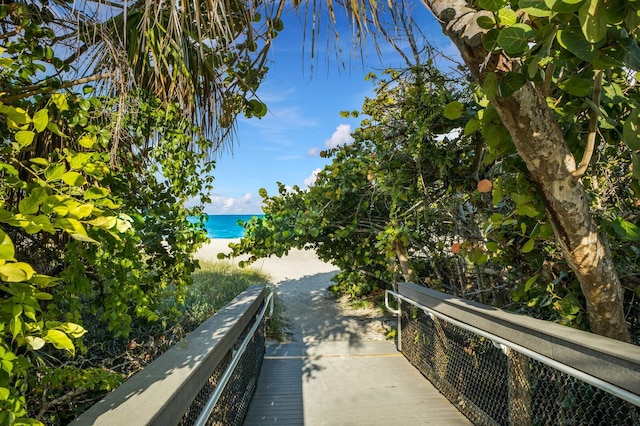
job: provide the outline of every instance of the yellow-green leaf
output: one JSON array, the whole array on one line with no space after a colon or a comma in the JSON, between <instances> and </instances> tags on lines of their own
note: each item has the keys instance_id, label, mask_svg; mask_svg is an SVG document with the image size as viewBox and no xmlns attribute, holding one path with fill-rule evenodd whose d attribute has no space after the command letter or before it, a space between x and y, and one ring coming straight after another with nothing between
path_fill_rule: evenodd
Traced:
<instances>
[{"instance_id":1,"label":"yellow-green leaf","mask_svg":"<svg viewBox=\"0 0 640 426\"><path fill-rule=\"evenodd\" d=\"M60 327L66 334L72 338L78 338L82 336L86 333L86 330L81 326L77 324L70 322L64 322L66 323L62 323Z\"/></svg>"},{"instance_id":2,"label":"yellow-green leaf","mask_svg":"<svg viewBox=\"0 0 640 426\"><path fill-rule=\"evenodd\" d=\"M84 227L78 220L70 218L61 218L56 221L55 225L66 232L70 235L75 239L79 241L97 243L97 241L90 237L88 235Z\"/></svg>"},{"instance_id":3,"label":"yellow-green leaf","mask_svg":"<svg viewBox=\"0 0 640 426\"><path fill-rule=\"evenodd\" d=\"M522 248L522 253L528 253L532 251L534 247L535 244L535 240L532 238L526 242Z\"/></svg>"},{"instance_id":4,"label":"yellow-green leaf","mask_svg":"<svg viewBox=\"0 0 640 426\"><path fill-rule=\"evenodd\" d=\"M61 137L66 138L67 136L63 133L61 131L57 124L53 122L49 122L47 125L47 129L51 131L53 133Z\"/></svg>"},{"instance_id":5,"label":"yellow-green leaf","mask_svg":"<svg viewBox=\"0 0 640 426\"><path fill-rule=\"evenodd\" d=\"M69 352L74 353L75 349L73 343L69 337L62 331L53 329L45 331L44 340L52 344L58 349L68 350Z\"/></svg>"},{"instance_id":6,"label":"yellow-green leaf","mask_svg":"<svg viewBox=\"0 0 640 426\"><path fill-rule=\"evenodd\" d=\"M45 344L46 342L43 338L35 336L26 336L25 339L31 350L38 350L42 348Z\"/></svg>"},{"instance_id":7,"label":"yellow-green leaf","mask_svg":"<svg viewBox=\"0 0 640 426\"><path fill-rule=\"evenodd\" d=\"M84 135L78 139L78 143L82 146L87 149L91 148L95 145L96 141L96 136Z\"/></svg>"},{"instance_id":8,"label":"yellow-green leaf","mask_svg":"<svg viewBox=\"0 0 640 426\"><path fill-rule=\"evenodd\" d=\"M83 204L72 207L69 208L69 213L70 215L76 217L74 218L80 219L84 218L92 214L94 206L94 205L90 203L87 203Z\"/></svg>"},{"instance_id":9,"label":"yellow-green leaf","mask_svg":"<svg viewBox=\"0 0 640 426\"><path fill-rule=\"evenodd\" d=\"M84 195L84 199L87 200L96 199L100 199L105 197L109 195L109 189L93 186L85 191Z\"/></svg>"},{"instance_id":10,"label":"yellow-green leaf","mask_svg":"<svg viewBox=\"0 0 640 426\"><path fill-rule=\"evenodd\" d=\"M7 282L23 282L28 280L32 277L35 272L32 267L28 263L20 262L15 262L13 263L7 263L1 266L0 267L0 280Z\"/></svg>"},{"instance_id":11,"label":"yellow-green leaf","mask_svg":"<svg viewBox=\"0 0 640 426\"><path fill-rule=\"evenodd\" d=\"M102 216L94 219L88 222L86 222L94 226L107 230L112 228L116 225L117 219L116 217L112 216Z\"/></svg>"},{"instance_id":12,"label":"yellow-green leaf","mask_svg":"<svg viewBox=\"0 0 640 426\"><path fill-rule=\"evenodd\" d=\"M35 132L26 130L20 130L22 131L18 131L15 135L15 139L18 144L22 147L26 147L32 144L33 141L35 136Z\"/></svg>"},{"instance_id":13,"label":"yellow-green leaf","mask_svg":"<svg viewBox=\"0 0 640 426\"><path fill-rule=\"evenodd\" d=\"M4 231L0 229L0 259L7 260L12 260L15 256L15 248L13 243L11 239Z\"/></svg>"},{"instance_id":14,"label":"yellow-green leaf","mask_svg":"<svg viewBox=\"0 0 640 426\"><path fill-rule=\"evenodd\" d=\"M536 281L538 277L538 274L537 274L533 276L525 283L524 290L525 292L529 291L532 286Z\"/></svg>"},{"instance_id":15,"label":"yellow-green leaf","mask_svg":"<svg viewBox=\"0 0 640 426\"><path fill-rule=\"evenodd\" d=\"M91 157L91 153L74 153L74 154L67 157L67 159L69 162L71 169L78 169L82 168Z\"/></svg>"},{"instance_id":16,"label":"yellow-green leaf","mask_svg":"<svg viewBox=\"0 0 640 426\"><path fill-rule=\"evenodd\" d=\"M67 100L66 95L62 93L56 93L51 96L51 99L54 103L60 112L63 112L69 109L69 106Z\"/></svg>"},{"instance_id":17,"label":"yellow-green leaf","mask_svg":"<svg viewBox=\"0 0 640 426\"><path fill-rule=\"evenodd\" d=\"M84 176L77 172L73 171L68 171L70 172L67 172L62 175L62 179L67 185L75 187L84 185L86 182L86 178L85 180Z\"/></svg>"},{"instance_id":18,"label":"yellow-green leaf","mask_svg":"<svg viewBox=\"0 0 640 426\"><path fill-rule=\"evenodd\" d=\"M63 164L51 164L45 171L45 177L47 181L54 181L60 179L65 174L66 170L66 166Z\"/></svg>"},{"instance_id":19,"label":"yellow-green leaf","mask_svg":"<svg viewBox=\"0 0 640 426\"><path fill-rule=\"evenodd\" d=\"M35 128L38 133L42 132L47 126L49 122L48 109L45 108L35 113L32 120Z\"/></svg>"}]
</instances>

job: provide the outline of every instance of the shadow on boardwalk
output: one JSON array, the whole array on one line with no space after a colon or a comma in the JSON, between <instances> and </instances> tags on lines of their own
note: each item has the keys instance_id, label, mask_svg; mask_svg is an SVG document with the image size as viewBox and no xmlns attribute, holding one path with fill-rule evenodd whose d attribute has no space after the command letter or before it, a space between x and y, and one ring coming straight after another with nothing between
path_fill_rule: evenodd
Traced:
<instances>
[{"instance_id":1,"label":"shadow on boardwalk","mask_svg":"<svg viewBox=\"0 0 640 426\"><path fill-rule=\"evenodd\" d=\"M385 331L382 325L383 317L346 309L326 292L334 272L325 272L293 279L284 279L273 285L282 300L291 326L292 342L268 346L255 395L245 421L245 425L382 425L397 424L428 425L463 425L471 424L396 350L394 342L385 340Z\"/></svg>"}]
</instances>

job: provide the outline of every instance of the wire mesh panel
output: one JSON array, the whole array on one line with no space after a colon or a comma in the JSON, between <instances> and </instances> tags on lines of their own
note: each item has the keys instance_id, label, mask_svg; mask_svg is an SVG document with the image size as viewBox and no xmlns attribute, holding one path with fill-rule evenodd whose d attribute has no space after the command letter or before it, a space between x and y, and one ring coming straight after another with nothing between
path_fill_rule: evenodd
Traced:
<instances>
[{"instance_id":1,"label":"wire mesh panel","mask_svg":"<svg viewBox=\"0 0 640 426\"><path fill-rule=\"evenodd\" d=\"M580 380L507 348L503 350L488 339L427 314L423 310L403 301L401 305L401 346L403 354L428 379L466 416L474 423L480 425L630 425L640 425L640 408Z\"/></svg>"},{"instance_id":2,"label":"wire mesh panel","mask_svg":"<svg viewBox=\"0 0 640 426\"><path fill-rule=\"evenodd\" d=\"M249 344L240 359L206 423L208 425L241 425L248 409L252 397L256 387L256 383L262 364L265 348L265 320L263 319L251 339ZM245 329L240 335L232 348L218 365L185 413L179 424L186 426L194 424L203 410L212 394L216 388L224 372L231 363L233 356L252 327L253 323L249 323Z\"/></svg>"}]
</instances>

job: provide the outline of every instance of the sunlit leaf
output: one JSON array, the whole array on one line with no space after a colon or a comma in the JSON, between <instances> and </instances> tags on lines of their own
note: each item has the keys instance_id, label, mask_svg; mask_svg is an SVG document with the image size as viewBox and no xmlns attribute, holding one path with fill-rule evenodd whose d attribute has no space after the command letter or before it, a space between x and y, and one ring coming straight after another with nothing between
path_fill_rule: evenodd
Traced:
<instances>
[{"instance_id":1,"label":"sunlit leaf","mask_svg":"<svg viewBox=\"0 0 640 426\"><path fill-rule=\"evenodd\" d=\"M606 37L607 27L605 15L600 11L603 7L603 0L587 0L582 6L579 11L579 19L581 24L581 28L586 40L594 44L601 41Z\"/></svg>"},{"instance_id":2,"label":"sunlit leaf","mask_svg":"<svg viewBox=\"0 0 640 426\"><path fill-rule=\"evenodd\" d=\"M612 222L613 228L617 234L626 240L633 241L640 241L640 227L632 223L621 218L617 218L616 220Z\"/></svg>"},{"instance_id":3,"label":"sunlit leaf","mask_svg":"<svg viewBox=\"0 0 640 426\"><path fill-rule=\"evenodd\" d=\"M531 16L538 17L546 17L551 15L552 13L550 9L547 5L544 0L519 0L519 8Z\"/></svg>"},{"instance_id":4,"label":"sunlit leaf","mask_svg":"<svg viewBox=\"0 0 640 426\"><path fill-rule=\"evenodd\" d=\"M15 248L13 243L10 237L0 228L0 259L6 260L10 260L14 259L15 255Z\"/></svg>"},{"instance_id":5,"label":"sunlit leaf","mask_svg":"<svg viewBox=\"0 0 640 426\"><path fill-rule=\"evenodd\" d=\"M594 60L597 56L597 51L595 45L589 42L585 37L580 28L574 26L558 31L557 36L557 40L562 47L572 53L579 58L588 61Z\"/></svg>"},{"instance_id":6,"label":"sunlit leaf","mask_svg":"<svg viewBox=\"0 0 640 426\"><path fill-rule=\"evenodd\" d=\"M447 104L444 109L444 116L451 120L459 119L462 115L464 107L459 101L454 101Z\"/></svg>"},{"instance_id":7,"label":"sunlit leaf","mask_svg":"<svg viewBox=\"0 0 640 426\"><path fill-rule=\"evenodd\" d=\"M46 129L49 122L48 109L45 108L40 110L35 113L32 119L35 129L39 133Z\"/></svg>"},{"instance_id":8,"label":"sunlit leaf","mask_svg":"<svg viewBox=\"0 0 640 426\"><path fill-rule=\"evenodd\" d=\"M15 134L15 139L18 144L23 148L28 146L32 144L34 140L36 134L32 131L23 130L19 131Z\"/></svg>"},{"instance_id":9,"label":"sunlit leaf","mask_svg":"<svg viewBox=\"0 0 640 426\"><path fill-rule=\"evenodd\" d=\"M0 278L2 281L15 283L20 282L28 281L32 277L35 272L32 267L32 266L27 263L23 262L15 262L13 263L7 263L1 266L0 267Z\"/></svg>"}]
</instances>

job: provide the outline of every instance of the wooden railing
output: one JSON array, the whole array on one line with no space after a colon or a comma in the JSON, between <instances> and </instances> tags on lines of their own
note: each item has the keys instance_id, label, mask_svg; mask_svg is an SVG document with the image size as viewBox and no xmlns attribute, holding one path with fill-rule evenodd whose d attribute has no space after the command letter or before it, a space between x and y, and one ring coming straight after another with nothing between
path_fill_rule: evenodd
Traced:
<instances>
[{"instance_id":1,"label":"wooden railing","mask_svg":"<svg viewBox=\"0 0 640 426\"><path fill-rule=\"evenodd\" d=\"M238 296L221 310L186 337L184 341L169 350L148 366L136 374L79 417L72 425L162 425L195 424L221 379L227 366L232 364L233 356L256 320L257 314L266 302L266 286L253 286ZM264 353L264 326L253 337L253 347L246 351L248 358L240 363L239 367L247 382L239 387L240 395L229 394L222 397L223 404L213 414L226 420L240 422L244 416L244 412L237 412L241 405L247 406L251 398Z\"/></svg>"}]
</instances>

